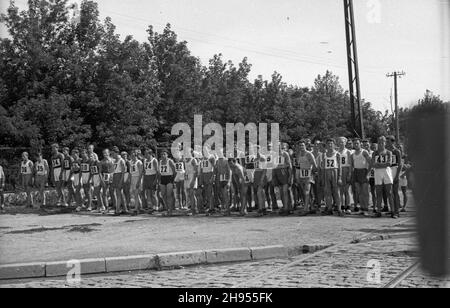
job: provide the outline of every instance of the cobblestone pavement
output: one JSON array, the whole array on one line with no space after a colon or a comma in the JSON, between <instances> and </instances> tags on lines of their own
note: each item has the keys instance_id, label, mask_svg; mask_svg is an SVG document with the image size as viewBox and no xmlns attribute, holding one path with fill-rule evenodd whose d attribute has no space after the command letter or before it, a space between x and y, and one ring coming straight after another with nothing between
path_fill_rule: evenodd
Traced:
<instances>
[{"instance_id":1,"label":"cobblestone pavement","mask_svg":"<svg viewBox=\"0 0 450 308\"><path fill-rule=\"evenodd\" d=\"M80 285L69 285L65 279L44 279L0 282L0 287L99 287L103 288L112 287L192 287L196 288L231 287L261 287L265 288L280 287L290 288L295 287L368 287L377 288L383 286L405 270L417 260L417 247L414 238L400 238L395 240L375 241L366 243L337 245L323 251L309 255L302 255L288 259L280 259L230 264L215 266L200 266L161 271L151 271L105 275L83 276ZM444 279L439 280L430 278L420 273L414 273L399 286L404 287L441 287L450 282ZM371 275L373 269L368 266L370 262L379 262L380 274L380 282Z\"/></svg>"}]
</instances>

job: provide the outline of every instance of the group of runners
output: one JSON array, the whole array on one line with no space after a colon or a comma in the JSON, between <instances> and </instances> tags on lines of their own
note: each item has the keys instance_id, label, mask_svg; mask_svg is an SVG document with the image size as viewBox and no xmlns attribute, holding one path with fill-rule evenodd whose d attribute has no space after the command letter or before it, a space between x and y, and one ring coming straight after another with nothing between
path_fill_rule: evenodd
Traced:
<instances>
[{"instance_id":1,"label":"group of runners","mask_svg":"<svg viewBox=\"0 0 450 308\"><path fill-rule=\"evenodd\" d=\"M250 145L254 150L247 149L246 153L235 152L234 158L223 157L206 148L197 152L189 149L188 155L177 155L170 157L168 150L160 151L159 160L152 149L134 149L128 152L121 151L116 147L103 150L100 160L92 145L85 149L60 149L57 144L52 145L52 154L48 163L38 152L33 163L27 152L23 153L20 168L21 183L27 194L27 205L37 207L46 206L45 189L49 178L56 188L59 206L75 206L77 211L94 211L106 214L113 210L115 215L149 213L160 211L169 216L177 209L188 211L189 215L221 213L226 216L235 211L243 215L255 210L260 216L276 211L281 215L291 215L298 208L301 215L316 214L341 216L354 212L367 216L381 217L383 212L390 212L392 218L399 218L400 212L405 211L407 200L406 189L407 185L406 174L411 167L396 144L396 138L380 136L376 144L367 140L340 138L314 141L304 140L290 148L287 143L281 143L278 149L273 149L270 143L264 153L259 146ZM33 200L31 192L35 187L39 191L37 200ZM399 192L404 192L401 206ZM4 176L0 175L0 186L4 181ZM373 210L368 210L371 202ZM280 198L282 206L277 205Z\"/></svg>"}]
</instances>

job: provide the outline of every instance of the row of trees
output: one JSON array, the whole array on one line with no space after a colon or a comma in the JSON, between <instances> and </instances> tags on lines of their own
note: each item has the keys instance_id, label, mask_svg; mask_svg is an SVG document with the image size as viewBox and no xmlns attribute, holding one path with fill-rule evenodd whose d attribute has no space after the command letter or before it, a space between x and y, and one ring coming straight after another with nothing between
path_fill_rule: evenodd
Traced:
<instances>
[{"instance_id":1,"label":"row of trees","mask_svg":"<svg viewBox=\"0 0 450 308\"><path fill-rule=\"evenodd\" d=\"M204 122L228 123L279 122L282 132L282 139L292 143L306 137L321 137L353 134L350 128L349 95L342 88L337 77L328 71L316 78L312 88L287 85L276 71L268 81L260 77L252 81L248 80L252 65L245 58L237 65L223 59L221 54L214 55L206 65L202 65L197 57L192 56L185 41L180 41L168 23L162 33L156 33L151 25L147 28L148 38L146 42L138 42L131 36L120 38L110 17L100 22L98 7L94 1L86 0L81 3L79 20L71 20L67 0L29 0L28 10L21 11L11 2L6 14L2 15L0 21L5 24L9 32L9 37L0 39L0 146L25 147L41 147L57 142L68 147L92 143L100 147L114 145L124 148L139 146L155 146L157 142L168 144L172 138L170 132L172 125L179 122L193 123L193 114L202 114ZM375 111L369 102L363 102L363 109L367 134L372 137L388 133L393 119L388 114Z\"/></svg>"}]
</instances>

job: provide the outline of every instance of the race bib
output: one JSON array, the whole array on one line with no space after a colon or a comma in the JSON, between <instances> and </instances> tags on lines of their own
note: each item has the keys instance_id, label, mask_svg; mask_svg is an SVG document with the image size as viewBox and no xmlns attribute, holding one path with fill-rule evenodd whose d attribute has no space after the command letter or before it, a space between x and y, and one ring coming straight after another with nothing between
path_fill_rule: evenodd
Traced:
<instances>
[{"instance_id":1,"label":"race bib","mask_svg":"<svg viewBox=\"0 0 450 308\"><path fill-rule=\"evenodd\" d=\"M300 173L302 178L307 178L311 176L311 170L307 169L301 169L301 172Z\"/></svg>"},{"instance_id":2,"label":"race bib","mask_svg":"<svg viewBox=\"0 0 450 308\"><path fill-rule=\"evenodd\" d=\"M83 163L82 165L81 163L81 171L84 172L89 172L89 164L87 164Z\"/></svg>"},{"instance_id":3,"label":"race bib","mask_svg":"<svg viewBox=\"0 0 450 308\"><path fill-rule=\"evenodd\" d=\"M65 169L69 169L70 168L70 164L69 160L65 160L64 163L64 167Z\"/></svg>"},{"instance_id":4,"label":"race bib","mask_svg":"<svg viewBox=\"0 0 450 308\"><path fill-rule=\"evenodd\" d=\"M61 164L60 159L53 159L52 162L53 168L57 168L61 166Z\"/></svg>"},{"instance_id":5,"label":"race bib","mask_svg":"<svg viewBox=\"0 0 450 308\"><path fill-rule=\"evenodd\" d=\"M227 182L228 180L228 175L226 174L220 174L219 179L221 182Z\"/></svg>"},{"instance_id":6,"label":"race bib","mask_svg":"<svg viewBox=\"0 0 450 308\"><path fill-rule=\"evenodd\" d=\"M40 165L38 165L37 168L37 172L42 173L44 172L44 166Z\"/></svg>"},{"instance_id":7,"label":"race bib","mask_svg":"<svg viewBox=\"0 0 450 308\"><path fill-rule=\"evenodd\" d=\"M375 157L375 161L378 163L385 164L387 161L387 155L380 155Z\"/></svg>"},{"instance_id":8,"label":"race bib","mask_svg":"<svg viewBox=\"0 0 450 308\"><path fill-rule=\"evenodd\" d=\"M282 156L279 156L278 159L278 164L283 165L285 164L285 158L282 154Z\"/></svg>"},{"instance_id":9,"label":"race bib","mask_svg":"<svg viewBox=\"0 0 450 308\"><path fill-rule=\"evenodd\" d=\"M150 170L153 168L152 162L145 162L145 169Z\"/></svg>"},{"instance_id":10,"label":"race bib","mask_svg":"<svg viewBox=\"0 0 450 308\"><path fill-rule=\"evenodd\" d=\"M293 159L293 163L294 167L299 167L299 163L297 159L297 158L294 157Z\"/></svg>"},{"instance_id":11,"label":"race bib","mask_svg":"<svg viewBox=\"0 0 450 308\"><path fill-rule=\"evenodd\" d=\"M202 167L205 168L209 168L209 163L211 163L207 160L203 160L205 161L202 161Z\"/></svg>"},{"instance_id":12,"label":"race bib","mask_svg":"<svg viewBox=\"0 0 450 308\"><path fill-rule=\"evenodd\" d=\"M103 173L102 179L103 177L103 181L108 182L110 181L111 175L108 173L104 174Z\"/></svg>"},{"instance_id":13,"label":"race bib","mask_svg":"<svg viewBox=\"0 0 450 308\"><path fill-rule=\"evenodd\" d=\"M391 162L391 164L396 165L398 164L397 160L397 156L396 155L392 155Z\"/></svg>"},{"instance_id":14,"label":"race bib","mask_svg":"<svg viewBox=\"0 0 450 308\"><path fill-rule=\"evenodd\" d=\"M342 165L346 165L347 161L347 157L345 155L341 157L341 163Z\"/></svg>"},{"instance_id":15,"label":"race bib","mask_svg":"<svg viewBox=\"0 0 450 308\"><path fill-rule=\"evenodd\" d=\"M245 159L245 161L247 164L254 163L255 161L255 157L253 157L247 156Z\"/></svg>"},{"instance_id":16,"label":"race bib","mask_svg":"<svg viewBox=\"0 0 450 308\"><path fill-rule=\"evenodd\" d=\"M98 174L99 172L98 167L96 166L91 166L91 173L94 174Z\"/></svg>"},{"instance_id":17,"label":"race bib","mask_svg":"<svg viewBox=\"0 0 450 308\"><path fill-rule=\"evenodd\" d=\"M21 169L21 173L23 174L27 173L27 167L25 166L26 167L22 166Z\"/></svg>"},{"instance_id":18,"label":"race bib","mask_svg":"<svg viewBox=\"0 0 450 308\"><path fill-rule=\"evenodd\" d=\"M163 173L167 173L168 167L167 165L161 165L160 168L160 172Z\"/></svg>"},{"instance_id":19,"label":"race bib","mask_svg":"<svg viewBox=\"0 0 450 308\"><path fill-rule=\"evenodd\" d=\"M335 160L333 159L326 159L326 168L330 169L332 168L336 168L335 164Z\"/></svg>"},{"instance_id":20,"label":"race bib","mask_svg":"<svg viewBox=\"0 0 450 308\"><path fill-rule=\"evenodd\" d=\"M183 170L183 163L176 163L175 166L177 172L182 172Z\"/></svg>"},{"instance_id":21,"label":"race bib","mask_svg":"<svg viewBox=\"0 0 450 308\"><path fill-rule=\"evenodd\" d=\"M131 167L132 173L136 173L137 172L137 168L136 165L132 165Z\"/></svg>"},{"instance_id":22,"label":"race bib","mask_svg":"<svg viewBox=\"0 0 450 308\"><path fill-rule=\"evenodd\" d=\"M250 179L248 175L245 175L245 183L250 183Z\"/></svg>"}]
</instances>

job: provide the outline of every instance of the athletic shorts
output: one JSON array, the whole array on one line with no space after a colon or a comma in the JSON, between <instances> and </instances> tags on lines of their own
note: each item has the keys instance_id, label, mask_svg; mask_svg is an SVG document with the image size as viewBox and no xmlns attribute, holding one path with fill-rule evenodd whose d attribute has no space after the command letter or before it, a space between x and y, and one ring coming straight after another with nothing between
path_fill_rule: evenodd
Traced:
<instances>
[{"instance_id":1,"label":"athletic shorts","mask_svg":"<svg viewBox=\"0 0 450 308\"><path fill-rule=\"evenodd\" d=\"M177 173L175 177L174 182L180 182L184 181L185 174L184 172L182 173Z\"/></svg>"},{"instance_id":2,"label":"athletic shorts","mask_svg":"<svg viewBox=\"0 0 450 308\"><path fill-rule=\"evenodd\" d=\"M400 177L399 179L399 183L400 187L406 187L408 186L408 182L406 177Z\"/></svg>"},{"instance_id":3,"label":"athletic shorts","mask_svg":"<svg viewBox=\"0 0 450 308\"><path fill-rule=\"evenodd\" d=\"M373 178L369 178L369 183L371 187L375 186L375 179Z\"/></svg>"},{"instance_id":4,"label":"athletic shorts","mask_svg":"<svg viewBox=\"0 0 450 308\"><path fill-rule=\"evenodd\" d=\"M287 185L289 182L289 177L288 168L277 168L273 170L272 182L273 186L280 186Z\"/></svg>"},{"instance_id":5,"label":"athletic shorts","mask_svg":"<svg viewBox=\"0 0 450 308\"><path fill-rule=\"evenodd\" d=\"M186 173L185 176L184 185L185 189L189 189L191 187L192 183L194 180L194 174L192 173ZM198 186L198 182L196 178L195 181L193 188L196 189Z\"/></svg>"},{"instance_id":6,"label":"athletic shorts","mask_svg":"<svg viewBox=\"0 0 450 308\"><path fill-rule=\"evenodd\" d=\"M45 175L36 175L35 180L35 185L39 188L44 187L46 183L47 179L47 176Z\"/></svg>"},{"instance_id":7,"label":"athletic shorts","mask_svg":"<svg viewBox=\"0 0 450 308\"><path fill-rule=\"evenodd\" d=\"M386 168L380 169L375 169L375 185L377 186L385 184L386 185L393 184L393 179L391 169L390 167Z\"/></svg>"},{"instance_id":8,"label":"athletic shorts","mask_svg":"<svg viewBox=\"0 0 450 308\"><path fill-rule=\"evenodd\" d=\"M136 188L138 184L139 178L139 176L131 176L130 183L130 190L133 191L140 191L141 185L139 185L139 188Z\"/></svg>"},{"instance_id":9,"label":"athletic shorts","mask_svg":"<svg viewBox=\"0 0 450 308\"><path fill-rule=\"evenodd\" d=\"M128 184L130 180L130 173L125 173L124 176L124 184Z\"/></svg>"},{"instance_id":10,"label":"athletic shorts","mask_svg":"<svg viewBox=\"0 0 450 308\"><path fill-rule=\"evenodd\" d=\"M360 184L364 184L368 183L367 174L368 176L368 170L364 168L365 169L354 169L353 178L354 178L354 182Z\"/></svg>"},{"instance_id":11,"label":"athletic shorts","mask_svg":"<svg viewBox=\"0 0 450 308\"><path fill-rule=\"evenodd\" d=\"M101 182L100 177L100 175L96 174L97 175L93 175L92 178L92 182L94 187L96 187L100 186Z\"/></svg>"},{"instance_id":12,"label":"athletic shorts","mask_svg":"<svg viewBox=\"0 0 450 308\"><path fill-rule=\"evenodd\" d=\"M144 175L143 180L143 189L146 190L156 190L156 174L154 175Z\"/></svg>"},{"instance_id":13,"label":"athletic shorts","mask_svg":"<svg viewBox=\"0 0 450 308\"><path fill-rule=\"evenodd\" d=\"M53 170L54 180L55 182L59 182L60 180L60 178L62 170L61 168L56 168L54 169Z\"/></svg>"},{"instance_id":14,"label":"athletic shorts","mask_svg":"<svg viewBox=\"0 0 450 308\"><path fill-rule=\"evenodd\" d=\"M392 166L390 167L391 169L392 177L395 178L397 174L398 168L398 166Z\"/></svg>"},{"instance_id":15,"label":"athletic shorts","mask_svg":"<svg viewBox=\"0 0 450 308\"><path fill-rule=\"evenodd\" d=\"M267 176L263 177L264 171L262 170L255 170L254 175L254 184L256 184L258 186L264 187L267 183Z\"/></svg>"},{"instance_id":16,"label":"athletic shorts","mask_svg":"<svg viewBox=\"0 0 450 308\"><path fill-rule=\"evenodd\" d=\"M160 185L166 185L173 184L174 180L174 176L172 175L166 175L164 176L165 175L161 176L160 181Z\"/></svg>"},{"instance_id":17,"label":"athletic shorts","mask_svg":"<svg viewBox=\"0 0 450 308\"><path fill-rule=\"evenodd\" d=\"M81 177L80 173L75 173L74 175L73 173L72 181L75 187L79 186L81 183Z\"/></svg>"},{"instance_id":18,"label":"athletic shorts","mask_svg":"<svg viewBox=\"0 0 450 308\"><path fill-rule=\"evenodd\" d=\"M349 181L351 171L350 167L342 167L342 186L346 186L346 185L350 184L350 179Z\"/></svg>"},{"instance_id":19,"label":"athletic shorts","mask_svg":"<svg viewBox=\"0 0 450 308\"><path fill-rule=\"evenodd\" d=\"M273 169L266 169L266 176L265 174L266 182L268 183L272 182L273 176Z\"/></svg>"},{"instance_id":20,"label":"athletic shorts","mask_svg":"<svg viewBox=\"0 0 450 308\"><path fill-rule=\"evenodd\" d=\"M89 181L90 175L90 173L81 173L81 181L82 185L90 185Z\"/></svg>"},{"instance_id":21,"label":"athletic shorts","mask_svg":"<svg viewBox=\"0 0 450 308\"><path fill-rule=\"evenodd\" d=\"M73 180L70 177L71 170L64 170L63 173L63 181L66 182Z\"/></svg>"},{"instance_id":22,"label":"athletic shorts","mask_svg":"<svg viewBox=\"0 0 450 308\"><path fill-rule=\"evenodd\" d=\"M203 173L200 175L198 185L201 186L208 185L212 185L212 184L214 180L214 173L210 172L208 173Z\"/></svg>"},{"instance_id":23,"label":"athletic shorts","mask_svg":"<svg viewBox=\"0 0 450 308\"><path fill-rule=\"evenodd\" d=\"M323 172L325 172L324 177L324 188L325 192L330 193L338 187L338 183L337 170L335 169L327 169Z\"/></svg>"},{"instance_id":24,"label":"athletic shorts","mask_svg":"<svg viewBox=\"0 0 450 308\"><path fill-rule=\"evenodd\" d=\"M121 185L121 179L123 178L123 174L121 173L114 173L112 179L112 187L115 188L122 188ZM123 183L122 184L123 186Z\"/></svg>"}]
</instances>

